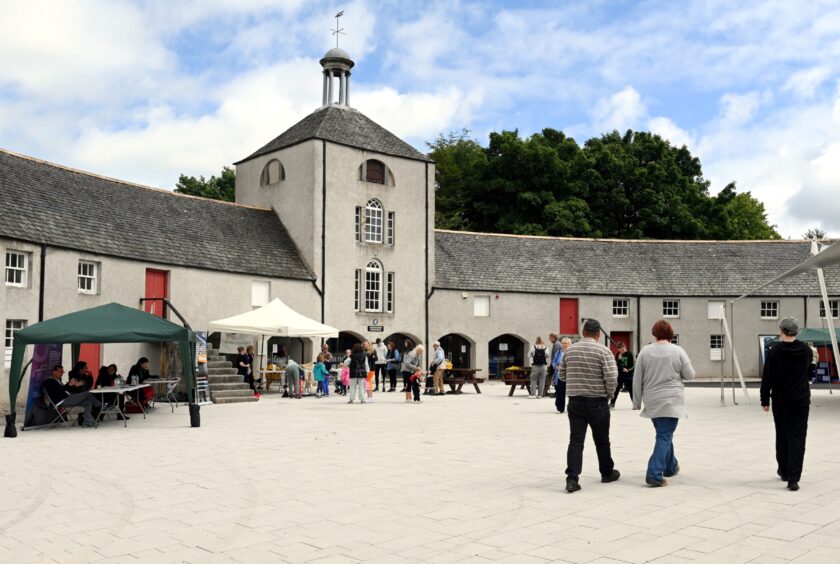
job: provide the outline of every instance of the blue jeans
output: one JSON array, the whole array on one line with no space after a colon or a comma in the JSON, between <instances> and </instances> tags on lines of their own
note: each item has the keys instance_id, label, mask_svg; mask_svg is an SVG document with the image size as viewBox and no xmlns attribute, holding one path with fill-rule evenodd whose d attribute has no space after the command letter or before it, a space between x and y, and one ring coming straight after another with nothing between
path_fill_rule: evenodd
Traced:
<instances>
[{"instance_id":1,"label":"blue jeans","mask_svg":"<svg viewBox=\"0 0 840 564\"><path fill-rule=\"evenodd\" d=\"M679 419L670 417L651 418L656 431L656 437L654 450L649 460L647 471L647 479L660 481L666 476L674 475L678 463L674 454L673 441L673 435L676 429Z\"/></svg>"},{"instance_id":2,"label":"blue jeans","mask_svg":"<svg viewBox=\"0 0 840 564\"><path fill-rule=\"evenodd\" d=\"M565 412L565 404L566 382L558 379L555 382L555 407L557 411L561 413Z\"/></svg>"}]
</instances>

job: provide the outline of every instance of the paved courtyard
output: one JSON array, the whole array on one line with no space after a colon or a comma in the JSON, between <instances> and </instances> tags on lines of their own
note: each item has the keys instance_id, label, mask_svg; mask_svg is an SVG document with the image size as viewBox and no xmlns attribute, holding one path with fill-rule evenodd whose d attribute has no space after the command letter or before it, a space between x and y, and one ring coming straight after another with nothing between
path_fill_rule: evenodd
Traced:
<instances>
[{"instance_id":1,"label":"paved courtyard","mask_svg":"<svg viewBox=\"0 0 840 564\"><path fill-rule=\"evenodd\" d=\"M257 403L203 407L201 429L190 429L187 410L160 407L146 420L133 415L127 429L112 421L95 431L79 428L24 432L15 440L0 439L0 562L357 562L683 562L840 562L840 395L815 390L802 490L790 493L774 473L772 419L757 406L757 390L751 390L753 403L736 406L719 407L719 390L694 388L687 392L688 419L682 422L676 434L676 451L683 472L667 488L651 489L643 485L645 464L653 443L652 425L630 409L629 397L623 393L612 419L613 454L623 478L614 484L600 484L591 439L587 443L581 493L567 494L563 489L568 420L552 412L552 401L507 396L502 384L487 384L482 393L429 399L420 405L405 405L401 393L378 394L375 405L346 405L342 398L289 400L270 394Z\"/></svg>"}]
</instances>

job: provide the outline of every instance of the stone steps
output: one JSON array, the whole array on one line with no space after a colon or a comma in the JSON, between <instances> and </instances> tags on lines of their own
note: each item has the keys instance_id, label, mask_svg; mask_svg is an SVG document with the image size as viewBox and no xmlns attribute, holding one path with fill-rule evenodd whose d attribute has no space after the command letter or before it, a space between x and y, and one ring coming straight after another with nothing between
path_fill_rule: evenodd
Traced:
<instances>
[{"instance_id":1,"label":"stone steps","mask_svg":"<svg viewBox=\"0 0 840 564\"><path fill-rule=\"evenodd\" d=\"M207 364L208 380L210 387L210 397L213 402L219 404L227 403L250 402L257 400L249 386L242 379L233 363L214 349L207 349Z\"/></svg>"}]
</instances>

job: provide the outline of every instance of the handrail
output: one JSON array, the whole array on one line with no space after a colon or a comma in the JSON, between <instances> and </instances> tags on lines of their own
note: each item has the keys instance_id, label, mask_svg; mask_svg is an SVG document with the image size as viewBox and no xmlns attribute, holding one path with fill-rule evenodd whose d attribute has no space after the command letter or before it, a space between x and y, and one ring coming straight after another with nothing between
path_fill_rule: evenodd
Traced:
<instances>
[{"instance_id":1,"label":"handrail","mask_svg":"<svg viewBox=\"0 0 840 564\"><path fill-rule=\"evenodd\" d=\"M140 306L142 306L144 302L149 301L162 301L167 307L171 308L172 312L179 318L182 323L188 330L192 331L192 328L186 320L180 313L171 303L168 298L139 298Z\"/></svg>"}]
</instances>

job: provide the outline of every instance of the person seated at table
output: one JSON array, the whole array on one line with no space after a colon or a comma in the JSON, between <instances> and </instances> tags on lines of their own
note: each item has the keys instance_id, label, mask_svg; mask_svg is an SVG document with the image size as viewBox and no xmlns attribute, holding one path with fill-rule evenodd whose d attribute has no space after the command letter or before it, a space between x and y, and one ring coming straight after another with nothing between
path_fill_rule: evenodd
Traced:
<instances>
[{"instance_id":1,"label":"person seated at table","mask_svg":"<svg viewBox=\"0 0 840 564\"><path fill-rule=\"evenodd\" d=\"M148 379L152 378L149 372L149 360L145 357L141 357L134 366L130 369L128 377L129 385L142 384ZM146 387L137 391L136 397L137 401L143 408L148 407L154 396L154 390L150 387Z\"/></svg>"},{"instance_id":2,"label":"person seated at table","mask_svg":"<svg viewBox=\"0 0 840 564\"><path fill-rule=\"evenodd\" d=\"M119 377L116 364L110 364L112 365L100 367L96 383L96 387L112 387L116 385ZM107 405L113 405L117 402L121 412L124 407L124 398L122 394L115 393L111 394L103 394L102 401ZM129 419L118 412L117 417L118 420Z\"/></svg>"},{"instance_id":3,"label":"person seated at table","mask_svg":"<svg viewBox=\"0 0 840 564\"><path fill-rule=\"evenodd\" d=\"M62 379L64 372L63 366L59 365L55 365L50 378L45 379L41 386L41 393L44 398L50 398L53 404L62 408L68 408L78 406L84 407L84 413L80 420L80 424L85 427L96 427L94 411L100 409L102 403L92 394L86 390L71 392L69 387L62 385Z\"/></svg>"},{"instance_id":4,"label":"person seated at table","mask_svg":"<svg viewBox=\"0 0 840 564\"><path fill-rule=\"evenodd\" d=\"M94 381L86 361L78 361L74 366L69 373L69 380L66 386L71 393L87 391L93 388Z\"/></svg>"}]
</instances>

